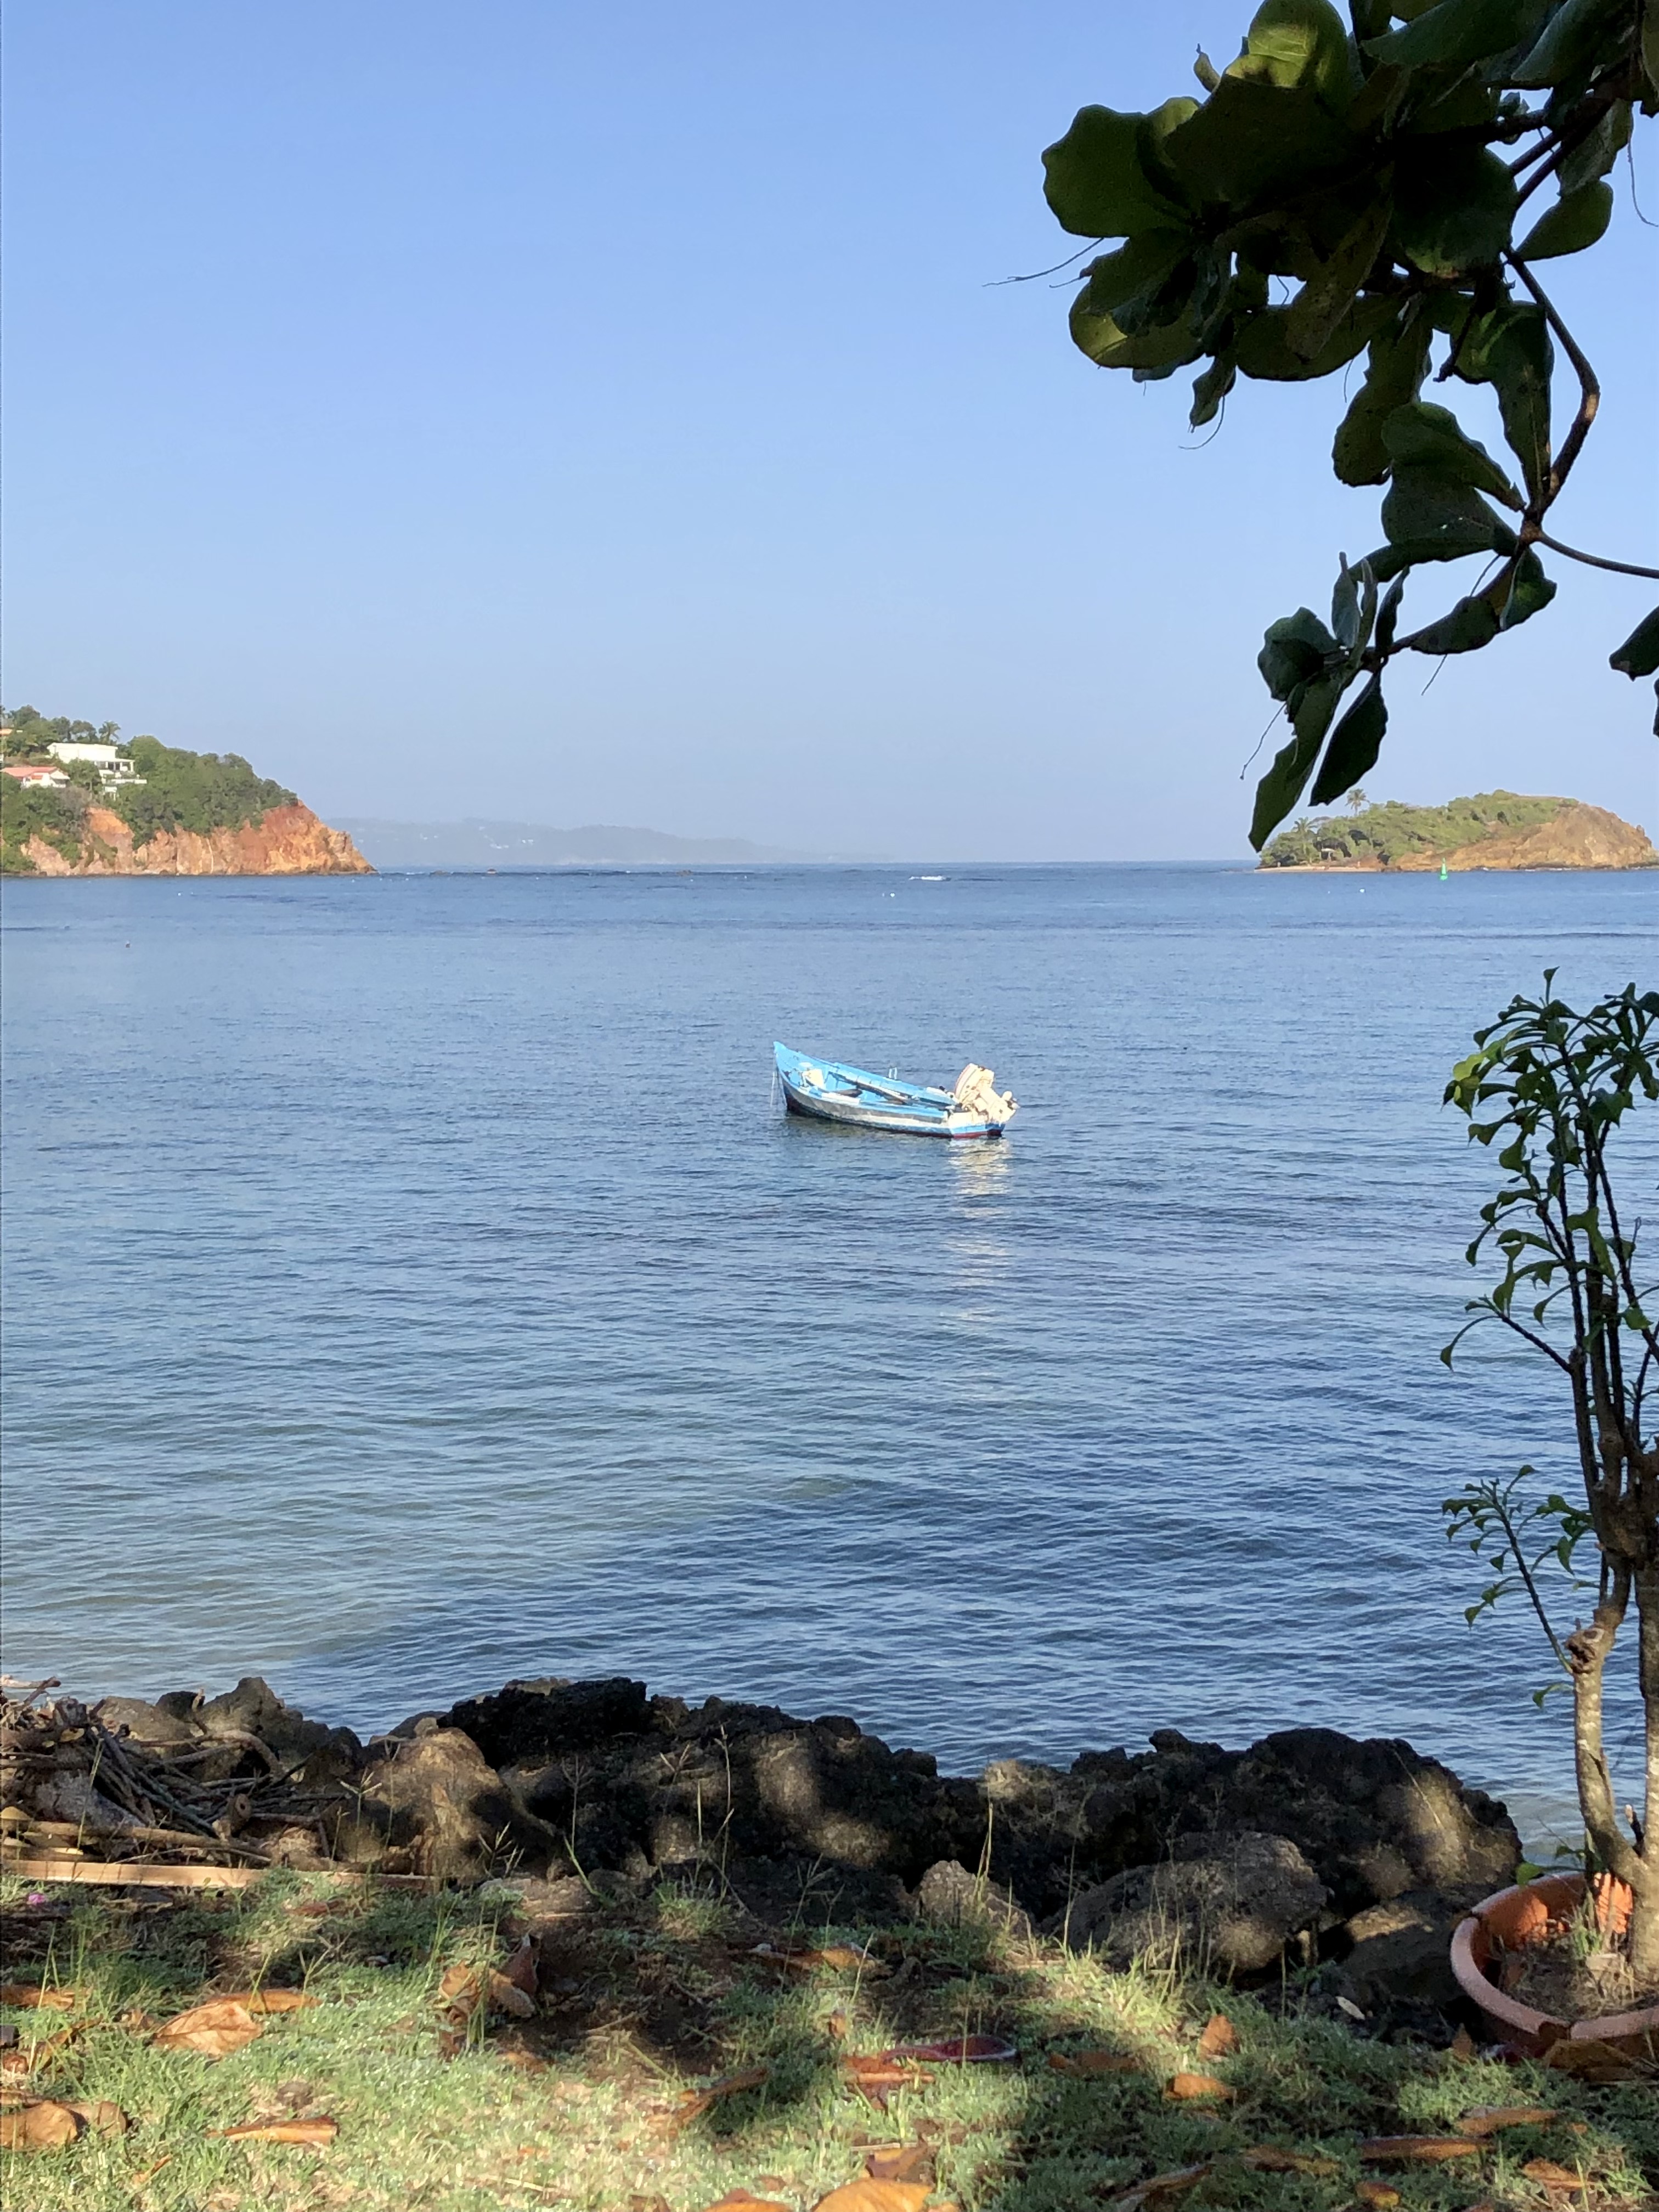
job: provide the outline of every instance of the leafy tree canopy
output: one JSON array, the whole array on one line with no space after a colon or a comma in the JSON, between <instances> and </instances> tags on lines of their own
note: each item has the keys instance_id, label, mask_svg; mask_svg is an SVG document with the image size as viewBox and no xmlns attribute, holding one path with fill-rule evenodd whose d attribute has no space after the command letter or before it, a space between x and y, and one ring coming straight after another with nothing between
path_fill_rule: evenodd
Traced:
<instances>
[{"instance_id":1,"label":"leafy tree canopy","mask_svg":"<svg viewBox=\"0 0 1659 2212\"><path fill-rule=\"evenodd\" d=\"M1174 97L1149 113L1089 106L1044 156L1048 203L1066 231L1116 247L1087 264L1070 314L1073 340L1093 362L1152 381L1199 363L1190 418L1195 428L1214 421L1239 377L1306 381L1336 374L1364 352L1367 372L1335 434L1332 465L1346 485L1384 485L1381 546L1352 568L1342 558L1328 623L1306 607L1270 625L1258 665L1292 732L1259 786L1250 836L1258 850L1310 787L1313 805L1334 801L1373 768L1387 731L1384 674L1396 654L1474 652L1543 610L1556 592L1538 550L1656 578L1659 571L1575 551L1545 526L1594 422L1600 391L1591 366L1539 280L1535 264L1596 244L1613 211L1609 173L1632 136L1633 112L1659 114L1659 0L1352 0L1347 23L1327 0L1265 0L1237 58L1221 70L1200 53L1195 69L1205 98ZM1402 635L1401 595L1414 568L1467 561L1477 569L1450 607ZM1432 367L1435 386L1488 385L1497 398L1508 458L1495 456L1465 431L1454 408L1422 396ZM1659 672L1659 609L1610 656L1632 678ZM1553 419L1558 347L1577 383L1577 403L1559 437Z\"/></svg>"},{"instance_id":2,"label":"leafy tree canopy","mask_svg":"<svg viewBox=\"0 0 1659 2212\"><path fill-rule=\"evenodd\" d=\"M51 744L60 742L116 744L121 750L118 725L109 721L98 725L65 716L46 717L30 704L14 709L0 708L0 724L11 732L3 742L8 758L26 759L46 758Z\"/></svg>"},{"instance_id":3,"label":"leafy tree canopy","mask_svg":"<svg viewBox=\"0 0 1659 2212\"><path fill-rule=\"evenodd\" d=\"M1392 801L1364 805L1349 817L1301 817L1268 842L1262 854L1263 866L1306 866L1325 861L1375 860L1387 866L1416 851L1449 854L1494 836L1520 834L1555 819L1568 802L1552 797L1532 797L1498 791L1455 800L1437 807L1419 807Z\"/></svg>"}]
</instances>

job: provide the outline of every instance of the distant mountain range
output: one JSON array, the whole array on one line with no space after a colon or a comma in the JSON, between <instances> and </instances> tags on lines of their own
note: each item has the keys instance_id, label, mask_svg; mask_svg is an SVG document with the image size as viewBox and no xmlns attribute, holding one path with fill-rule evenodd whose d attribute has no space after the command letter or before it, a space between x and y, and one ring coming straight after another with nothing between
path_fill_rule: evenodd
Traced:
<instances>
[{"instance_id":1,"label":"distant mountain range","mask_svg":"<svg viewBox=\"0 0 1659 2212\"><path fill-rule=\"evenodd\" d=\"M767 847L741 839L689 839L635 826L590 825L572 829L474 818L449 823L406 823L352 817L339 823L376 868L477 869L587 866L763 864L823 860L830 855Z\"/></svg>"}]
</instances>

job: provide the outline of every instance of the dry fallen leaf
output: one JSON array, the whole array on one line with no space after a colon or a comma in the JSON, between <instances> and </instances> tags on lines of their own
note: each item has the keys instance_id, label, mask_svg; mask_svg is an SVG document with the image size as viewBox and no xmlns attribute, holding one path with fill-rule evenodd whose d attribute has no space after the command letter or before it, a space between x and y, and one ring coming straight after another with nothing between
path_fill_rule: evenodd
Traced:
<instances>
[{"instance_id":1,"label":"dry fallen leaf","mask_svg":"<svg viewBox=\"0 0 1659 2212\"><path fill-rule=\"evenodd\" d=\"M227 2140L272 2142L321 2148L331 2143L338 2134L338 2123L331 2117L248 2124L214 2132Z\"/></svg>"},{"instance_id":2,"label":"dry fallen leaf","mask_svg":"<svg viewBox=\"0 0 1659 2212\"><path fill-rule=\"evenodd\" d=\"M850 2031L850 2019L844 2011L837 2010L830 2014L825 2023L826 2030L832 2039L839 2041L845 2039Z\"/></svg>"},{"instance_id":3,"label":"dry fallen leaf","mask_svg":"<svg viewBox=\"0 0 1659 2212\"><path fill-rule=\"evenodd\" d=\"M1232 2099L1236 2093L1231 2086L1214 2075L1188 2072L1177 2072L1167 2086L1166 2095L1174 2100L1182 2101L1202 2100L1222 2100Z\"/></svg>"},{"instance_id":4,"label":"dry fallen leaf","mask_svg":"<svg viewBox=\"0 0 1659 2212\"><path fill-rule=\"evenodd\" d=\"M40 2100L21 2109L0 2113L0 2148L31 2152L63 2148L78 2139L85 2124L72 2106L52 2100Z\"/></svg>"},{"instance_id":5,"label":"dry fallen leaf","mask_svg":"<svg viewBox=\"0 0 1659 2212\"><path fill-rule=\"evenodd\" d=\"M1241 2162L1252 2170L1259 2172L1292 2172L1313 2178L1328 2178L1340 2171L1338 2161L1323 2156L1286 2150L1270 2146L1248 2148L1238 2154Z\"/></svg>"},{"instance_id":6,"label":"dry fallen leaf","mask_svg":"<svg viewBox=\"0 0 1659 2212\"><path fill-rule=\"evenodd\" d=\"M120 2106L107 2099L88 2101L67 2100L70 2110L80 2117L94 2132L107 2136L120 2136L130 2131L132 2123Z\"/></svg>"},{"instance_id":7,"label":"dry fallen leaf","mask_svg":"<svg viewBox=\"0 0 1659 2212\"><path fill-rule=\"evenodd\" d=\"M1541 2158L1527 2161L1521 2169L1524 2175L1553 2193L1563 2191L1582 2191L1587 2189L1587 2179L1578 2172Z\"/></svg>"},{"instance_id":8,"label":"dry fallen leaf","mask_svg":"<svg viewBox=\"0 0 1659 2212\"><path fill-rule=\"evenodd\" d=\"M1139 2212L1139 2208L1160 2197L1178 2194L1192 2187L1211 2172L1213 2161L1204 2160L1188 2166L1156 2174L1114 2201L1115 2212Z\"/></svg>"},{"instance_id":9,"label":"dry fallen leaf","mask_svg":"<svg viewBox=\"0 0 1659 2212\"><path fill-rule=\"evenodd\" d=\"M671 2127L677 2130L726 2097L760 2087L769 2079L769 2069L763 2064L720 2078L700 2091L685 2091L669 2118Z\"/></svg>"},{"instance_id":10,"label":"dry fallen leaf","mask_svg":"<svg viewBox=\"0 0 1659 2212\"><path fill-rule=\"evenodd\" d=\"M131 2176L127 2185L130 2191L134 2191L142 2187L173 2161L173 2154L169 2154Z\"/></svg>"},{"instance_id":11,"label":"dry fallen leaf","mask_svg":"<svg viewBox=\"0 0 1659 2212\"><path fill-rule=\"evenodd\" d=\"M884 2053L872 2055L848 2053L842 2056L840 2065L854 2087L879 2110L886 2111L889 2095L901 2090L922 2086L933 2077L915 2064L892 2059Z\"/></svg>"},{"instance_id":12,"label":"dry fallen leaf","mask_svg":"<svg viewBox=\"0 0 1659 2212\"><path fill-rule=\"evenodd\" d=\"M813 2212L920 2212L930 2192L927 2184L865 2179L840 2186L818 2200Z\"/></svg>"},{"instance_id":13,"label":"dry fallen leaf","mask_svg":"<svg viewBox=\"0 0 1659 2212\"><path fill-rule=\"evenodd\" d=\"M1476 2106L1452 2123L1456 2133L1473 2138L1484 2138L1507 2129L1524 2125L1539 2126L1547 2124L1559 2117L1554 2110L1536 2106Z\"/></svg>"},{"instance_id":14,"label":"dry fallen leaf","mask_svg":"<svg viewBox=\"0 0 1659 2212\"><path fill-rule=\"evenodd\" d=\"M1564 2037L1553 2045L1544 2056L1543 2063L1548 2068L1593 2083L1606 2084L1640 2079L1659 2079L1659 2038L1648 2037L1652 2054L1644 2060L1602 2040Z\"/></svg>"},{"instance_id":15,"label":"dry fallen leaf","mask_svg":"<svg viewBox=\"0 0 1659 2212\"><path fill-rule=\"evenodd\" d=\"M1370 2212L1393 2212L1401 2203L1401 2192L1390 2185L1370 2179L1360 2179L1355 2185L1355 2194L1359 2203L1370 2209Z\"/></svg>"},{"instance_id":16,"label":"dry fallen leaf","mask_svg":"<svg viewBox=\"0 0 1659 2212\"><path fill-rule=\"evenodd\" d=\"M8 1983L0 1986L0 2004L17 2009L46 2008L62 2011L72 2010L79 2001L79 1992L57 1987L45 1988L32 1984Z\"/></svg>"},{"instance_id":17,"label":"dry fallen leaf","mask_svg":"<svg viewBox=\"0 0 1659 2212\"><path fill-rule=\"evenodd\" d=\"M538 1993L538 1979L537 1948L533 1939L526 1935L519 1943L501 1970L499 1978L533 2001Z\"/></svg>"},{"instance_id":18,"label":"dry fallen leaf","mask_svg":"<svg viewBox=\"0 0 1659 2212\"><path fill-rule=\"evenodd\" d=\"M933 2153L926 2143L915 2142L870 2147L865 2153L866 2176L873 2180L923 2184L931 2190L935 2177Z\"/></svg>"},{"instance_id":19,"label":"dry fallen leaf","mask_svg":"<svg viewBox=\"0 0 1659 2212\"><path fill-rule=\"evenodd\" d=\"M1449 2048L1449 2055L1455 2062L1466 2063L1472 2061L1477 2053L1474 2039L1467 2028L1459 2027Z\"/></svg>"},{"instance_id":20,"label":"dry fallen leaf","mask_svg":"<svg viewBox=\"0 0 1659 2212\"><path fill-rule=\"evenodd\" d=\"M246 2046L262 2033L261 2027L245 2005L234 1999L221 1999L194 2007L166 2023L154 2036L155 2047L166 2050L185 2050L212 2058L220 2058Z\"/></svg>"},{"instance_id":21,"label":"dry fallen leaf","mask_svg":"<svg viewBox=\"0 0 1659 2212\"><path fill-rule=\"evenodd\" d=\"M219 2002L237 2004L253 2015L272 2015L295 2011L314 2005L318 2000L300 1991L281 1988L268 1988L260 1990L230 1992Z\"/></svg>"},{"instance_id":22,"label":"dry fallen leaf","mask_svg":"<svg viewBox=\"0 0 1659 2212\"><path fill-rule=\"evenodd\" d=\"M791 2208L771 2200L752 2195L741 2188L730 2191L714 2204L706 2208L706 2212L791 2212ZM631 2212L640 2212L645 2206L662 2207L662 2212L668 2212L666 2200L659 2197L653 2198L630 2198Z\"/></svg>"},{"instance_id":23,"label":"dry fallen leaf","mask_svg":"<svg viewBox=\"0 0 1659 2212\"><path fill-rule=\"evenodd\" d=\"M1370 2163L1438 2163L1480 2155L1480 2143L1462 2136L1437 2136L1420 2135L1398 2135L1363 2139L1357 2146L1358 2156Z\"/></svg>"},{"instance_id":24,"label":"dry fallen leaf","mask_svg":"<svg viewBox=\"0 0 1659 2212\"><path fill-rule=\"evenodd\" d=\"M1101 2075L1143 2074L1146 2070L1140 2059L1133 2054L1100 2050L1087 2050L1074 2052L1050 2051L1047 2062L1051 2069L1064 2075L1083 2077Z\"/></svg>"},{"instance_id":25,"label":"dry fallen leaf","mask_svg":"<svg viewBox=\"0 0 1659 2212\"><path fill-rule=\"evenodd\" d=\"M895 2063L921 2062L931 2063L1007 2063L1018 2060L1018 2046L1005 2038L988 2034L967 2034L930 2041L907 2043L889 2047L882 2055Z\"/></svg>"},{"instance_id":26,"label":"dry fallen leaf","mask_svg":"<svg viewBox=\"0 0 1659 2212\"><path fill-rule=\"evenodd\" d=\"M1241 2039L1236 2027L1226 2015L1218 2013L1211 2017L1198 2039L1198 2050L1202 2056L1213 2058L1231 2055L1240 2048Z\"/></svg>"}]
</instances>

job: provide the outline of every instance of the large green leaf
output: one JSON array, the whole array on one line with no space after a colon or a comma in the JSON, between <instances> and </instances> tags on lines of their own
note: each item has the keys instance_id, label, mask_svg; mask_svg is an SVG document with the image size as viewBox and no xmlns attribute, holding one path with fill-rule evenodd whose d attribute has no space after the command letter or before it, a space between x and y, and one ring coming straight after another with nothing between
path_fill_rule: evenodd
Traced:
<instances>
[{"instance_id":1,"label":"large green leaf","mask_svg":"<svg viewBox=\"0 0 1659 2212\"><path fill-rule=\"evenodd\" d=\"M1415 634L1407 641L1413 650L1437 657L1478 650L1492 641L1498 633L1499 618L1485 596L1471 596L1460 599L1447 614Z\"/></svg>"},{"instance_id":2,"label":"large green leaf","mask_svg":"<svg viewBox=\"0 0 1659 2212\"><path fill-rule=\"evenodd\" d=\"M1357 143L1309 85L1283 86L1227 74L1211 96L1163 143L1164 159L1193 204L1222 204L1237 216L1294 191L1310 189L1352 157Z\"/></svg>"},{"instance_id":3,"label":"large green leaf","mask_svg":"<svg viewBox=\"0 0 1659 2212\"><path fill-rule=\"evenodd\" d=\"M1105 368L1168 373L1196 359L1204 350L1201 337L1187 317L1160 328L1133 335L1126 333L1109 314L1090 310L1085 289L1074 302L1069 317L1073 340L1089 358Z\"/></svg>"},{"instance_id":4,"label":"large green leaf","mask_svg":"<svg viewBox=\"0 0 1659 2212\"><path fill-rule=\"evenodd\" d=\"M1632 19L1629 0L1565 0L1523 59L1510 73L1510 82L1525 88L1571 86L1587 77L1603 57L1610 58L1618 31Z\"/></svg>"},{"instance_id":5,"label":"large green leaf","mask_svg":"<svg viewBox=\"0 0 1659 2212\"><path fill-rule=\"evenodd\" d=\"M1165 143L1174 131L1197 112L1200 103L1188 95L1169 99L1142 118L1137 132L1137 147L1142 169L1153 188L1185 204L1186 194L1164 152Z\"/></svg>"},{"instance_id":6,"label":"large green leaf","mask_svg":"<svg viewBox=\"0 0 1659 2212\"><path fill-rule=\"evenodd\" d=\"M1293 734L1258 785L1249 836L1252 847L1258 851L1296 804L1310 776L1346 683L1342 674L1319 677L1304 688L1292 714Z\"/></svg>"},{"instance_id":7,"label":"large green leaf","mask_svg":"<svg viewBox=\"0 0 1659 2212\"><path fill-rule=\"evenodd\" d=\"M1513 577L1506 588L1502 576L1488 590L1487 598L1498 606L1498 628L1504 632L1519 625L1551 602L1556 594L1557 584L1547 575L1535 551L1528 546L1516 564Z\"/></svg>"},{"instance_id":8,"label":"large green leaf","mask_svg":"<svg viewBox=\"0 0 1659 2212\"><path fill-rule=\"evenodd\" d=\"M1193 241L1189 230L1161 228L1139 234L1120 248L1090 263L1083 272L1085 281L1078 305L1091 315L1111 315L1123 324L1119 311L1132 302L1155 297L1180 264L1190 256Z\"/></svg>"},{"instance_id":9,"label":"large green leaf","mask_svg":"<svg viewBox=\"0 0 1659 2212\"><path fill-rule=\"evenodd\" d=\"M1586 136L1564 156L1557 178L1558 187L1563 197L1571 197L1583 185L1606 175L1630 139L1632 127L1632 108L1628 100L1614 102Z\"/></svg>"},{"instance_id":10,"label":"large green leaf","mask_svg":"<svg viewBox=\"0 0 1659 2212\"><path fill-rule=\"evenodd\" d=\"M1183 210L1148 179L1139 156L1139 132L1145 116L1092 105L1079 111L1066 135L1044 152L1045 195L1058 221L1070 234L1093 238L1127 237L1181 221Z\"/></svg>"},{"instance_id":11,"label":"large green leaf","mask_svg":"<svg viewBox=\"0 0 1659 2212\"><path fill-rule=\"evenodd\" d=\"M1382 691L1380 676L1374 674L1335 726L1310 801L1316 805L1328 805L1359 783L1376 764L1387 727L1387 711Z\"/></svg>"},{"instance_id":12,"label":"large green leaf","mask_svg":"<svg viewBox=\"0 0 1659 2212\"><path fill-rule=\"evenodd\" d=\"M1401 142L1396 166L1394 236L1400 253L1428 276L1455 276L1468 269L1495 263L1508 243L1517 191L1504 162L1482 147L1408 138Z\"/></svg>"},{"instance_id":13,"label":"large green leaf","mask_svg":"<svg viewBox=\"0 0 1659 2212\"><path fill-rule=\"evenodd\" d=\"M1443 479L1487 493L1517 512L1524 506L1521 495L1484 446L1468 437L1449 409L1419 399L1402 405L1389 416L1383 426L1382 441L1391 461L1396 467L1410 465L1432 470Z\"/></svg>"},{"instance_id":14,"label":"large green leaf","mask_svg":"<svg viewBox=\"0 0 1659 2212\"><path fill-rule=\"evenodd\" d=\"M1439 0L1400 29L1366 41L1366 51L1378 60L1405 67L1428 65L1462 67L1535 39L1548 13L1550 0Z\"/></svg>"},{"instance_id":15,"label":"large green leaf","mask_svg":"<svg viewBox=\"0 0 1659 2212\"><path fill-rule=\"evenodd\" d=\"M1332 463L1339 481L1355 486L1385 482L1392 465L1382 436L1384 422L1397 407L1415 398L1426 371L1431 330L1428 319L1408 309L1370 341L1367 375L1334 436Z\"/></svg>"},{"instance_id":16,"label":"large green leaf","mask_svg":"<svg viewBox=\"0 0 1659 2212\"><path fill-rule=\"evenodd\" d=\"M1611 668L1636 680L1659 671L1659 608L1653 610L1609 659Z\"/></svg>"},{"instance_id":17,"label":"large green leaf","mask_svg":"<svg viewBox=\"0 0 1659 2212\"><path fill-rule=\"evenodd\" d=\"M1370 276L1389 228L1391 209L1386 198L1378 195L1360 216L1315 276L1310 278L1288 308L1287 341L1291 350L1305 359L1315 359L1332 339L1366 278Z\"/></svg>"},{"instance_id":18,"label":"large green leaf","mask_svg":"<svg viewBox=\"0 0 1659 2212\"><path fill-rule=\"evenodd\" d=\"M1250 316L1240 325L1234 343L1234 354L1242 374L1261 380L1302 380L1321 377L1344 365L1363 349L1380 327L1397 313L1396 302L1389 297L1367 295L1355 301L1341 317L1324 346L1310 360L1296 351L1291 341L1291 309L1271 307Z\"/></svg>"},{"instance_id":19,"label":"large green leaf","mask_svg":"<svg viewBox=\"0 0 1659 2212\"><path fill-rule=\"evenodd\" d=\"M1382 520L1389 542L1409 562L1456 559L1480 552L1513 550L1516 538L1480 495L1464 483L1447 480L1437 469L1395 465L1389 491L1383 502Z\"/></svg>"},{"instance_id":20,"label":"large green leaf","mask_svg":"<svg viewBox=\"0 0 1659 2212\"><path fill-rule=\"evenodd\" d=\"M1507 442L1520 462L1528 489L1535 495L1547 486L1551 465L1550 409L1553 349L1543 311L1530 303L1508 303L1475 318L1461 345L1455 336L1455 374L1466 382L1491 382L1496 388Z\"/></svg>"},{"instance_id":21,"label":"large green leaf","mask_svg":"<svg viewBox=\"0 0 1659 2212\"><path fill-rule=\"evenodd\" d=\"M1193 403L1189 416L1190 428L1203 428L1215 418L1237 380L1237 366L1229 355L1221 355L1194 380Z\"/></svg>"},{"instance_id":22,"label":"large green leaf","mask_svg":"<svg viewBox=\"0 0 1659 2212\"><path fill-rule=\"evenodd\" d=\"M1243 77L1262 72L1269 82L1279 87L1311 86L1328 106L1340 112L1358 86L1346 26L1329 0L1264 0L1249 25L1243 53L1229 71Z\"/></svg>"},{"instance_id":23,"label":"large green leaf","mask_svg":"<svg viewBox=\"0 0 1659 2212\"><path fill-rule=\"evenodd\" d=\"M1607 228L1613 208L1613 189L1603 180L1596 179L1583 185L1556 203L1534 226L1517 250L1517 258L1528 262L1580 252L1596 243Z\"/></svg>"},{"instance_id":24,"label":"large green leaf","mask_svg":"<svg viewBox=\"0 0 1659 2212\"><path fill-rule=\"evenodd\" d=\"M1340 648L1333 634L1312 611L1304 607L1290 617L1279 619L1267 628L1257 665L1271 695L1285 704L1339 655Z\"/></svg>"}]
</instances>

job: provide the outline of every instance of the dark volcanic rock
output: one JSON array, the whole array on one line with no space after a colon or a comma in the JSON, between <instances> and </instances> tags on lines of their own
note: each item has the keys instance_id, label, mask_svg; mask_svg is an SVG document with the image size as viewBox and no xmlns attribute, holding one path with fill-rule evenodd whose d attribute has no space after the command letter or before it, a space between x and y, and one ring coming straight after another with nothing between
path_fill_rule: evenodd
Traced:
<instances>
[{"instance_id":1,"label":"dark volcanic rock","mask_svg":"<svg viewBox=\"0 0 1659 2212\"><path fill-rule=\"evenodd\" d=\"M622 1677L574 1682L554 1679L509 1682L501 1691L459 1702L441 1718L441 1725L459 1729L472 1737L487 1759L498 1767L596 1751L618 1737L644 1734L653 1726L645 1683Z\"/></svg>"},{"instance_id":2,"label":"dark volcanic rock","mask_svg":"<svg viewBox=\"0 0 1659 2212\"><path fill-rule=\"evenodd\" d=\"M1461 1993L1450 1966L1449 1945L1455 1927L1484 1892L1477 1888L1457 1891L1413 1890L1352 1916L1340 1934L1352 1945L1340 1962L1336 1989L1368 2015L1385 2015L1403 2002L1449 2012L1461 2003Z\"/></svg>"},{"instance_id":3,"label":"dark volcanic rock","mask_svg":"<svg viewBox=\"0 0 1659 2212\"><path fill-rule=\"evenodd\" d=\"M524 1814L471 1739L458 1729L440 1728L400 1747L370 1765L362 1777L361 1793L363 1816L392 1845L410 1844L412 1869L456 1882L477 1883L507 1864L545 1868L555 1838ZM354 1836L354 1855L366 1855L362 1839Z\"/></svg>"},{"instance_id":4,"label":"dark volcanic rock","mask_svg":"<svg viewBox=\"0 0 1659 2212\"><path fill-rule=\"evenodd\" d=\"M940 1861L927 1870L916 1889L916 1916L939 1925L988 1927L1001 1929L1019 1942L1032 1942L1036 1933L1030 1918L1008 1890L970 1874L957 1861Z\"/></svg>"},{"instance_id":5,"label":"dark volcanic rock","mask_svg":"<svg viewBox=\"0 0 1659 2212\"><path fill-rule=\"evenodd\" d=\"M1297 1847L1281 1836L1245 1831L1229 1837L1187 1838L1176 1860L1131 1869L1078 1896L1060 1917L1054 1931L1073 1949L1092 1949L1115 1969L1140 1959L1154 1966L1254 1975L1278 1965L1289 1938L1314 1926L1329 1894Z\"/></svg>"}]
</instances>

